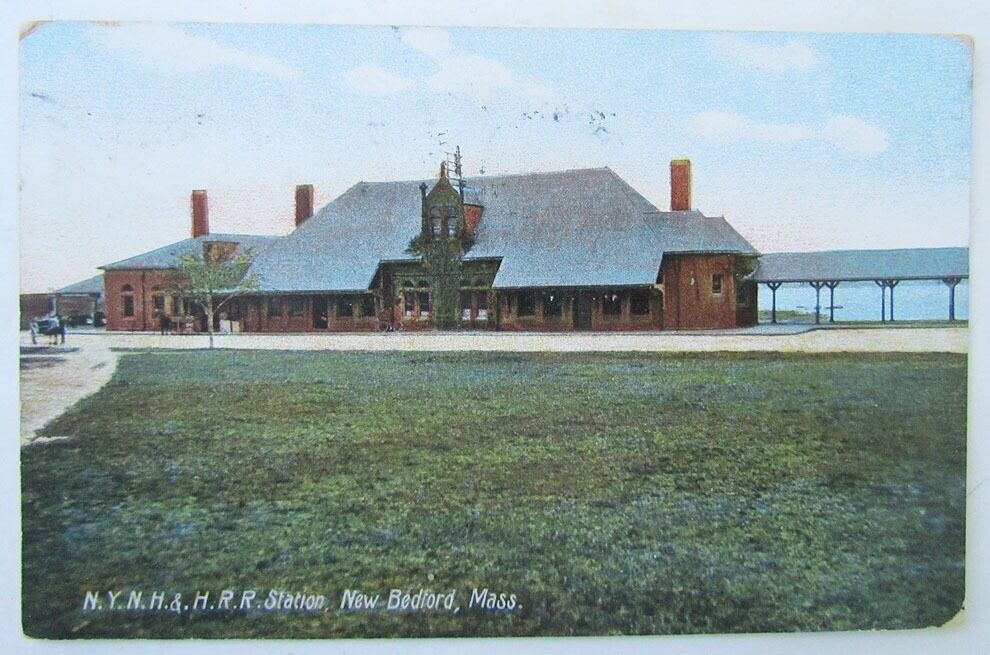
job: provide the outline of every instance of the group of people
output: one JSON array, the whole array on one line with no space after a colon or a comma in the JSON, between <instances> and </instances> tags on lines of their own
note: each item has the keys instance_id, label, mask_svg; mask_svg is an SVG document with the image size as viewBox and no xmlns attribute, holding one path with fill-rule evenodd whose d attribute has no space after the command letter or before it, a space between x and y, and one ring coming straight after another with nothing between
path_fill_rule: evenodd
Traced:
<instances>
[{"instance_id":1,"label":"group of people","mask_svg":"<svg viewBox=\"0 0 990 655\"><path fill-rule=\"evenodd\" d=\"M66 341L66 324L64 318L58 315L50 316L52 317L30 322L30 335L32 345L36 345L39 336L49 336L49 345L64 345Z\"/></svg>"}]
</instances>

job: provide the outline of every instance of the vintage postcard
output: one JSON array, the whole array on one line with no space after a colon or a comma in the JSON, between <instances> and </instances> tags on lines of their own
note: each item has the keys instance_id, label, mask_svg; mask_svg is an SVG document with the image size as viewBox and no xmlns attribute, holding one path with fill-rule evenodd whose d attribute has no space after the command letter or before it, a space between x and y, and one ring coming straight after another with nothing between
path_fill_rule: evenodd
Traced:
<instances>
[{"instance_id":1,"label":"vintage postcard","mask_svg":"<svg viewBox=\"0 0 990 655\"><path fill-rule=\"evenodd\" d=\"M660 635L936 629L964 616L965 588L972 42L965 37L911 34L775 33L589 29L52 21L24 25L19 47L21 612L22 632L33 639L292 639Z\"/></svg>"}]
</instances>

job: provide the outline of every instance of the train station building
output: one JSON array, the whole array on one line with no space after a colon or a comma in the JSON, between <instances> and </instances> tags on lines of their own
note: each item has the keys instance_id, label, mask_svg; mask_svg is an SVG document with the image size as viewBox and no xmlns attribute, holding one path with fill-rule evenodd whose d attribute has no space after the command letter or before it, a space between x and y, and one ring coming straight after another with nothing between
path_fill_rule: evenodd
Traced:
<instances>
[{"instance_id":1,"label":"train station building","mask_svg":"<svg viewBox=\"0 0 990 655\"><path fill-rule=\"evenodd\" d=\"M300 185L295 192L295 228L282 237L210 233L206 191L194 191L191 200L191 238L103 266L107 325L110 330L155 330L162 314L182 330L204 331L206 313L174 291L180 255L207 251L250 254L253 289L226 302L217 318L237 332L271 332L462 329L539 331L700 329L748 326L757 323L757 270L760 253L721 216L706 216L692 207L690 161L677 159L670 163L670 209L656 207L609 168L463 178L443 164L434 179L385 182L358 182L320 210L314 211L312 185Z\"/></svg>"}]
</instances>

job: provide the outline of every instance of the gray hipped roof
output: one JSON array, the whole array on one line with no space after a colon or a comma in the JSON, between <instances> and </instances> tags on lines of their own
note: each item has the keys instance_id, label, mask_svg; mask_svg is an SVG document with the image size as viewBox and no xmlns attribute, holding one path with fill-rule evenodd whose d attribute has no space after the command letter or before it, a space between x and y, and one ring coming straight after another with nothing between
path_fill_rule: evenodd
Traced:
<instances>
[{"instance_id":1,"label":"gray hipped roof","mask_svg":"<svg viewBox=\"0 0 990 655\"><path fill-rule=\"evenodd\" d=\"M696 211L661 212L608 168L530 174L467 178L470 200L485 207L467 259L501 259L494 288L541 286L609 286L654 284L664 252L730 252L757 253L722 217L709 218ZM295 230L260 253L253 266L262 291L362 291L370 286L380 262L414 260L406 251L410 240L419 233L421 222L420 180L356 184Z\"/></svg>"},{"instance_id":2,"label":"gray hipped roof","mask_svg":"<svg viewBox=\"0 0 990 655\"><path fill-rule=\"evenodd\" d=\"M53 292L58 295L103 295L104 291L103 275L102 273L92 277L66 286Z\"/></svg>"},{"instance_id":3,"label":"gray hipped roof","mask_svg":"<svg viewBox=\"0 0 990 655\"><path fill-rule=\"evenodd\" d=\"M98 267L105 270L134 269L170 269L178 267L178 256L202 251L202 243L214 241L239 243L238 251L248 248L256 255L280 237L273 236L234 234L210 234L187 239L129 258Z\"/></svg>"},{"instance_id":4,"label":"gray hipped roof","mask_svg":"<svg viewBox=\"0 0 990 655\"><path fill-rule=\"evenodd\" d=\"M860 281L887 279L938 279L956 277L968 277L968 247L946 248L896 249L890 250L849 250L831 251L770 253L762 255L757 270L748 277L758 282Z\"/></svg>"}]
</instances>

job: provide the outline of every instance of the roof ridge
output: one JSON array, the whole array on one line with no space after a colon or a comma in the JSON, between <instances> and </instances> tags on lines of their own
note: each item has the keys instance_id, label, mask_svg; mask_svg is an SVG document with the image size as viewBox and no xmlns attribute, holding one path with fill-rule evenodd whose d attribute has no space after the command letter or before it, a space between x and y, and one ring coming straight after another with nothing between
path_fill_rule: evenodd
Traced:
<instances>
[{"instance_id":1,"label":"roof ridge","mask_svg":"<svg viewBox=\"0 0 990 655\"><path fill-rule=\"evenodd\" d=\"M494 175L468 175L463 178L465 181L472 180L489 180L518 177L547 176L569 173L592 171L608 171L614 173L608 166L602 166L600 167L579 167L546 171L533 171L514 173L509 173ZM357 182L354 186L362 184L374 185L389 184L407 184L425 182L435 179L431 177L429 178L418 178L412 179L390 180L371 181L363 180Z\"/></svg>"}]
</instances>

